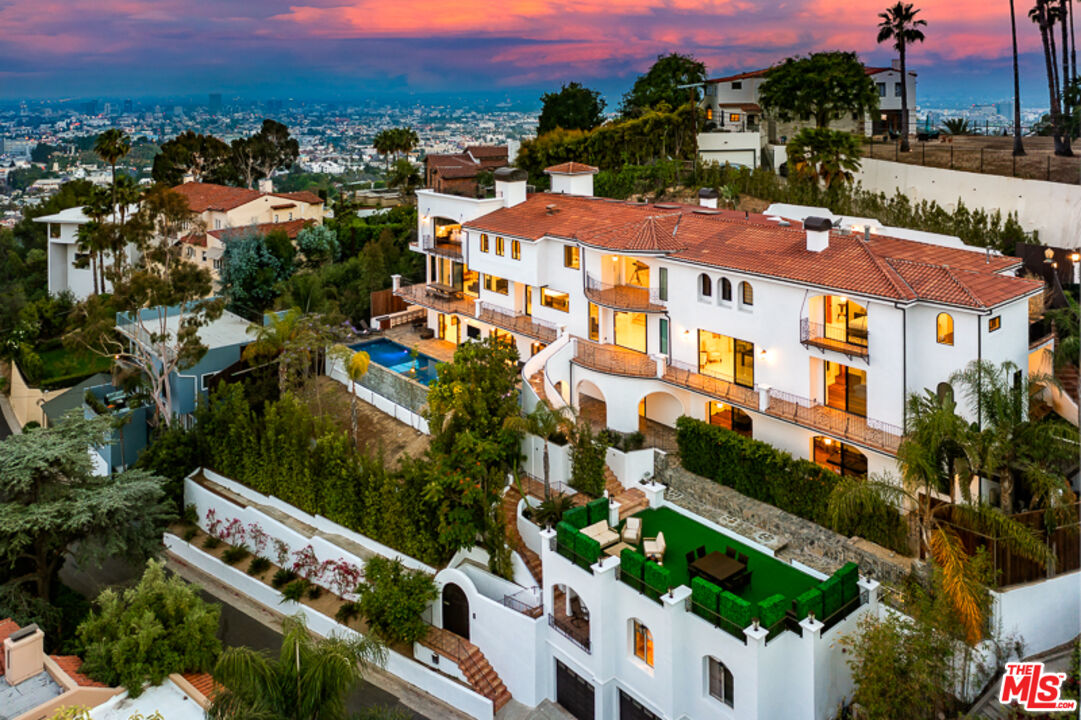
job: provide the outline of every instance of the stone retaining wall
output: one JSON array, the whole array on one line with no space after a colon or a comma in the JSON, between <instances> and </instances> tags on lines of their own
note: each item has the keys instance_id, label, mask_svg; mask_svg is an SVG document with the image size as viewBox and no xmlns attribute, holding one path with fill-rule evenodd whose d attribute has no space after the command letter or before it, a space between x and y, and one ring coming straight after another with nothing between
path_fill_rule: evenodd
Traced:
<instances>
[{"instance_id":1,"label":"stone retaining wall","mask_svg":"<svg viewBox=\"0 0 1081 720\"><path fill-rule=\"evenodd\" d=\"M366 374L359 380L358 384L387 399L418 414L426 403L428 387L416 381L371 362Z\"/></svg>"},{"instance_id":2,"label":"stone retaining wall","mask_svg":"<svg viewBox=\"0 0 1081 720\"><path fill-rule=\"evenodd\" d=\"M763 502L745 496L731 488L685 470L677 458L668 454L656 453L655 479L667 486L666 498L675 504L682 506L701 516L746 532L746 525L787 540L787 544L777 552L777 557L786 560L793 559L830 575L845 563L851 561L858 563L863 574L868 575L885 584L897 585L907 576L914 565L920 570L923 563L896 553L861 538L847 538L824 527Z\"/></svg>"}]
</instances>

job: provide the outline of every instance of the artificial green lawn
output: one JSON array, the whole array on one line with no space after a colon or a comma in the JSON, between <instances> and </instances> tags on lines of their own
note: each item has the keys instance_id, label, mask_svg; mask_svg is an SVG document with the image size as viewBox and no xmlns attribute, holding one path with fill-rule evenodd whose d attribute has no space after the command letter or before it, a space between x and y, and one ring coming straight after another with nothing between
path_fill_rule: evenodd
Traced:
<instances>
[{"instance_id":1,"label":"artificial green lawn","mask_svg":"<svg viewBox=\"0 0 1081 720\"><path fill-rule=\"evenodd\" d=\"M657 509L647 509L636 514L643 522L642 537L654 537L663 530L666 546L663 566L669 570L672 586L690 585L685 557L686 553L704 545L707 553L715 551L724 551L726 545L748 556L748 569L752 572L751 583L737 594L749 602L757 602L777 593L793 598L806 590L817 586L820 581L787 564L746 546L687 517L669 508L662 507Z\"/></svg>"},{"instance_id":2,"label":"artificial green lawn","mask_svg":"<svg viewBox=\"0 0 1081 720\"><path fill-rule=\"evenodd\" d=\"M74 351L59 347L38 351L43 365L41 385L53 385L64 381L71 380L69 384L74 385L84 378L99 372L108 372L112 364L112 359L86 350Z\"/></svg>"}]
</instances>

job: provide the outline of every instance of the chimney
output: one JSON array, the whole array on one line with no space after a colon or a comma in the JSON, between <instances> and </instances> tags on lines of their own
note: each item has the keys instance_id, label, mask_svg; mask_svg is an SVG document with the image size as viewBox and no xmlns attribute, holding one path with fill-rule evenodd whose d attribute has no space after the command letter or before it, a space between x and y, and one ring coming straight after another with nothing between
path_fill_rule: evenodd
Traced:
<instances>
[{"instance_id":1,"label":"chimney","mask_svg":"<svg viewBox=\"0 0 1081 720\"><path fill-rule=\"evenodd\" d=\"M832 223L830 219L815 217L807 217L804 221L804 228L806 232L806 249L811 252L821 252L829 247L829 239Z\"/></svg>"},{"instance_id":2,"label":"chimney","mask_svg":"<svg viewBox=\"0 0 1081 720\"><path fill-rule=\"evenodd\" d=\"M36 624L32 624L11 634L3 643L3 652L5 673L4 677L9 684L14 686L43 672L44 668L44 634Z\"/></svg>"},{"instance_id":3,"label":"chimney","mask_svg":"<svg viewBox=\"0 0 1081 720\"><path fill-rule=\"evenodd\" d=\"M718 205L718 200L719 194L714 188L701 188L698 193L700 206L706 208L717 209Z\"/></svg>"},{"instance_id":4,"label":"chimney","mask_svg":"<svg viewBox=\"0 0 1081 720\"><path fill-rule=\"evenodd\" d=\"M900 71L901 67L899 58L893 58L891 61L891 67L893 70Z\"/></svg>"},{"instance_id":5,"label":"chimney","mask_svg":"<svg viewBox=\"0 0 1081 720\"><path fill-rule=\"evenodd\" d=\"M575 162L569 162L544 169L551 179L551 192L588 197L593 196L593 177L599 170L595 167Z\"/></svg>"},{"instance_id":6,"label":"chimney","mask_svg":"<svg viewBox=\"0 0 1081 720\"><path fill-rule=\"evenodd\" d=\"M273 183L270 178L263 178L258 181L258 192L269 194L274 192Z\"/></svg>"},{"instance_id":7,"label":"chimney","mask_svg":"<svg viewBox=\"0 0 1081 720\"><path fill-rule=\"evenodd\" d=\"M509 167L503 167L495 170L493 174L496 196L502 198L504 207L512 207L526 201L526 186L528 175L525 170Z\"/></svg>"}]
</instances>

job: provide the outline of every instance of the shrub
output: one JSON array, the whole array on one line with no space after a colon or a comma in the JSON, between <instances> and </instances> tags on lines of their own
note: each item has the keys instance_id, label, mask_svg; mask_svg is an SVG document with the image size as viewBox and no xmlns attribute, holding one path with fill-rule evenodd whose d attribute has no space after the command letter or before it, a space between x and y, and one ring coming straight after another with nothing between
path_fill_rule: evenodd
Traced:
<instances>
[{"instance_id":1,"label":"shrub","mask_svg":"<svg viewBox=\"0 0 1081 720\"><path fill-rule=\"evenodd\" d=\"M260 556L255 556L252 560L247 569L247 574L254 576L260 575L271 567L271 563L267 558Z\"/></svg>"},{"instance_id":2,"label":"shrub","mask_svg":"<svg viewBox=\"0 0 1081 720\"><path fill-rule=\"evenodd\" d=\"M83 647L84 663L80 672L111 686L124 685L133 697L139 695L145 683L159 684L171 673L210 670L222 648L217 636L221 608L201 600L195 587L176 576L166 576L163 564L152 560L137 586L118 593L110 589L103 591L95 602L97 609L80 624L77 633Z\"/></svg>"},{"instance_id":3,"label":"shrub","mask_svg":"<svg viewBox=\"0 0 1081 720\"><path fill-rule=\"evenodd\" d=\"M252 545L252 549L255 554L261 557L265 557L264 554L268 543L270 539L269 535L264 531L258 523L253 522L248 525L247 533Z\"/></svg>"},{"instance_id":4,"label":"shrub","mask_svg":"<svg viewBox=\"0 0 1081 720\"><path fill-rule=\"evenodd\" d=\"M346 624L358 617L361 612L357 603L352 601L344 601L339 607L335 614L335 618L339 623Z\"/></svg>"},{"instance_id":5,"label":"shrub","mask_svg":"<svg viewBox=\"0 0 1081 720\"><path fill-rule=\"evenodd\" d=\"M275 573L272 579L272 586L276 589L280 588L296 579L296 575L292 570L285 568L279 568Z\"/></svg>"},{"instance_id":6,"label":"shrub","mask_svg":"<svg viewBox=\"0 0 1081 720\"><path fill-rule=\"evenodd\" d=\"M428 605L439 596L433 578L422 571L406 569L400 561L381 557L372 557L365 565L365 583L358 588L359 596L358 607L374 632L388 642L402 642L410 644L424 637L428 628L421 615Z\"/></svg>"},{"instance_id":7,"label":"shrub","mask_svg":"<svg viewBox=\"0 0 1081 720\"><path fill-rule=\"evenodd\" d=\"M191 542L198 533L198 527L187 527L183 532L182 536L185 542Z\"/></svg>"},{"instance_id":8,"label":"shrub","mask_svg":"<svg viewBox=\"0 0 1081 720\"><path fill-rule=\"evenodd\" d=\"M244 545L238 545L227 548L222 555L222 560L229 565L233 565L247 558L250 554L249 550Z\"/></svg>"},{"instance_id":9,"label":"shrub","mask_svg":"<svg viewBox=\"0 0 1081 720\"><path fill-rule=\"evenodd\" d=\"M605 463L608 444L599 437L594 435L588 423L581 423L577 426L575 441L571 454L571 474L570 485L583 493L596 497L602 494L605 484Z\"/></svg>"},{"instance_id":10,"label":"shrub","mask_svg":"<svg viewBox=\"0 0 1081 720\"><path fill-rule=\"evenodd\" d=\"M283 598L282 602L291 601L299 603L303 598L305 594L309 590L310 584L306 579L298 578L288 583L281 591Z\"/></svg>"},{"instance_id":11,"label":"shrub","mask_svg":"<svg viewBox=\"0 0 1081 720\"><path fill-rule=\"evenodd\" d=\"M550 498L541 502L539 506L533 509L531 518L534 523L542 528L556 525L567 511L573 507L573 500L569 495L553 494Z\"/></svg>"},{"instance_id":12,"label":"shrub","mask_svg":"<svg viewBox=\"0 0 1081 720\"><path fill-rule=\"evenodd\" d=\"M209 535L203 540L202 547L205 549L214 549L220 546L221 540L213 535Z\"/></svg>"},{"instance_id":13,"label":"shrub","mask_svg":"<svg viewBox=\"0 0 1081 720\"><path fill-rule=\"evenodd\" d=\"M198 521L198 514L197 507L193 504L186 504L184 508L182 515L183 522L189 525L196 525Z\"/></svg>"},{"instance_id":14,"label":"shrub","mask_svg":"<svg viewBox=\"0 0 1081 720\"><path fill-rule=\"evenodd\" d=\"M307 597L312 600L316 600L322 595L323 589L318 585L311 583L308 587L306 593Z\"/></svg>"}]
</instances>

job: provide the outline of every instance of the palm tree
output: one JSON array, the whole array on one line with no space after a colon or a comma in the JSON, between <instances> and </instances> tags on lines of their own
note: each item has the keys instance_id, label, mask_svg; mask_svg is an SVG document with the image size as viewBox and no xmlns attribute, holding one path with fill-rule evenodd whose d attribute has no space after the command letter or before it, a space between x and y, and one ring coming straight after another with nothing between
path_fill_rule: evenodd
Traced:
<instances>
[{"instance_id":1,"label":"palm tree","mask_svg":"<svg viewBox=\"0 0 1081 720\"><path fill-rule=\"evenodd\" d=\"M84 208L84 212L91 220L78 228L78 250L86 254L92 270L93 284L93 294L96 295L105 291L104 268L104 250L111 245L110 230L105 221L110 212L110 197L108 192L101 188L93 187Z\"/></svg>"},{"instance_id":2,"label":"palm tree","mask_svg":"<svg viewBox=\"0 0 1081 720\"><path fill-rule=\"evenodd\" d=\"M879 14L880 21L877 42L881 43L892 40L899 54L900 64L902 103L901 132L900 152L909 152L908 129L907 77L906 62L906 46L918 42L923 42L925 38L924 33L919 28L926 25L925 20L915 18L920 11L914 8L912 3L899 2Z\"/></svg>"},{"instance_id":3,"label":"palm tree","mask_svg":"<svg viewBox=\"0 0 1081 720\"><path fill-rule=\"evenodd\" d=\"M1014 85L1014 139L1013 156L1022 156L1026 154L1022 142L1020 122L1020 106L1019 73L1016 23L1014 5L1014 0L1010 0L1010 6L1012 42L1013 75Z\"/></svg>"},{"instance_id":4,"label":"palm tree","mask_svg":"<svg viewBox=\"0 0 1081 720\"><path fill-rule=\"evenodd\" d=\"M810 179L817 185L822 185L828 188L836 184L840 185L852 181L856 170L860 167L860 144L854 135L846 132L831 130L827 128L803 128L788 142L786 150L793 173Z\"/></svg>"},{"instance_id":5,"label":"palm tree","mask_svg":"<svg viewBox=\"0 0 1081 720\"><path fill-rule=\"evenodd\" d=\"M337 344L331 351L332 356L341 361L350 380L351 422L354 444L358 443L358 419L357 398L354 385L367 373L370 363L370 356L364 351L354 351L342 344Z\"/></svg>"},{"instance_id":6,"label":"palm tree","mask_svg":"<svg viewBox=\"0 0 1081 720\"><path fill-rule=\"evenodd\" d=\"M115 214L116 196L116 165L118 161L127 155L131 148L131 144L129 136L118 128L110 128L99 135L95 141L94 149L101 159L112 167L112 184L113 190L112 201Z\"/></svg>"},{"instance_id":7,"label":"palm tree","mask_svg":"<svg viewBox=\"0 0 1081 720\"><path fill-rule=\"evenodd\" d=\"M1014 497L1018 480L1023 480L1034 504L1053 510L1060 504L1066 484L1064 478L1054 471L1055 464L1076 455L1076 432L1064 424L1053 420L1035 420L1028 415L1031 400L1044 384L1058 384L1054 377L1028 374L1009 361L997 365L984 361L974 361L951 376L951 381L976 410L977 423L962 436L962 446L973 475L999 478L1002 510L1008 514L1014 512Z\"/></svg>"},{"instance_id":8,"label":"palm tree","mask_svg":"<svg viewBox=\"0 0 1081 720\"><path fill-rule=\"evenodd\" d=\"M335 637L316 639L310 634L301 615L283 620L284 635L279 657L273 658L266 653L243 647L230 647L220 656L212 675L224 688L214 696L207 715L210 720L344 720L347 716L345 701L348 694L363 678L365 671L374 665L384 665L386 656L385 646L373 637L364 636L354 639Z\"/></svg>"},{"instance_id":9,"label":"palm tree","mask_svg":"<svg viewBox=\"0 0 1081 720\"><path fill-rule=\"evenodd\" d=\"M927 390L923 395L911 394L906 404L906 425L909 429L897 453L902 472L901 483L887 476L877 476L867 480L855 477L843 477L830 496L828 514L832 526L853 522L874 509L903 505L914 509L921 554L930 557L942 571L944 587L951 605L962 623L968 644L976 645L983 636L985 621L982 600L983 588L971 555L966 551L955 526L977 531L997 538L1006 549L1042 565L1053 560L1053 554L1031 528L1010 518L1001 511L973 500L968 483L959 483L960 500L953 497L955 475L966 472L964 456L958 456L959 438L964 432L964 421L956 415L953 398L948 394L939 396ZM951 487L951 501L934 504L931 499L945 487Z\"/></svg>"},{"instance_id":10,"label":"palm tree","mask_svg":"<svg viewBox=\"0 0 1081 720\"><path fill-rule=\"evenodd\" d=\"M401 158L396 161L386 180L387 187L394 188L398 188L407 199L421 182L418 170L412 162L405 158Z\"/></svg>"},{"instance_id":11,"label":"palm tree","mask_svg":"<svg viewBox=\"0 0 1081 720\"><path fill-rule=\"evenodd\" d=\"M540 400L534 410L525 416L513 415L505 419L504 428L512 431L532 434L541 438L543 442L543 474L545 501L551 498L550 479L550 465L548 445L548 439L559 431L570 438L574 425L574 410L567 404L556 409L545 400Z\"/></svg>"},{"instance_id":12,"label":"palm tree","mask_svg":"<svg viewBox=\"0 0 1081 720\"><path fill-rule=\"evenodd\" d=\"M123 267L126 259L125 254L128 242L126 225L131 207L139 204L143 194L142 190L130 175L123 175L113 185L113 194L112 199L117 217L117 221L115 229L115 237L112 244L113 264L114 269Z\"/></svg>"},{"instance_id":13,"label":"palm tree","mask_svg":"<svg viewBox=\"0 0 1081 720\"><path fill-rule=\"evenodd\" d=\"M1062 95L1059 89L1054 38L1054 22L1059 14L1058 8L1052 5L1052 0L1036 0L1034 7L1029 12L1029 18L1039 27L1045 58L1045 69L1047 75L1050 101L1049 112L1053 135L1055 154L1062 156L1073 156L1069 145L1069 136L1064 127L1061 105Z\"/></svg>"},{"instance_id":14,"label":"palm tree","mask_svg":"<svg viewBox=\"0 0 1081 720\"><path fill-rule=\"evenodd\" d=\"M270 324L248 326L247 333L255 336L255 340L243 349L242 358L250 362L257 361L278 362L279 391L284 393L286 386L286 364L281 357L290 343L298 333L301 314L299 308L292 308L285 312L270 315Z\"/></svg>"},{"instance_id":15,"label":"palm tree","mask_svg":"<svg viewBox=\"0 0 1081 720\"><path fill-rule=\"evenodd\" d=\"M943 121L943 131L947 134L955 136L966 135L972 134L973 129L967 118L954 118Z\"/></svg>"}]
</instances>

